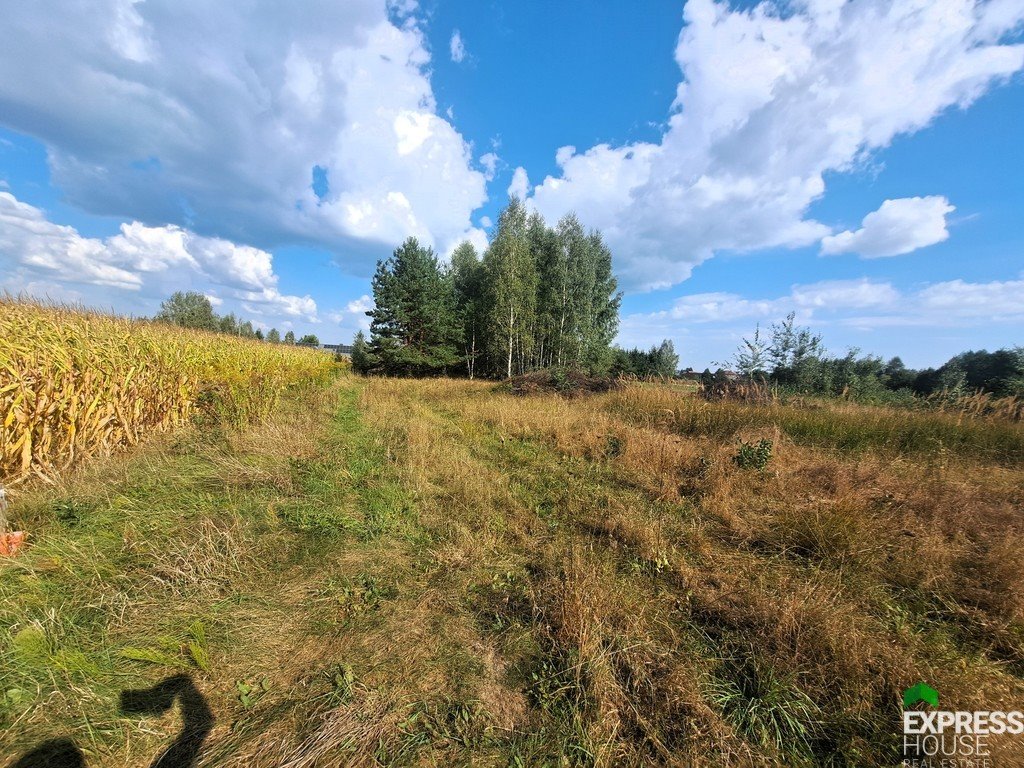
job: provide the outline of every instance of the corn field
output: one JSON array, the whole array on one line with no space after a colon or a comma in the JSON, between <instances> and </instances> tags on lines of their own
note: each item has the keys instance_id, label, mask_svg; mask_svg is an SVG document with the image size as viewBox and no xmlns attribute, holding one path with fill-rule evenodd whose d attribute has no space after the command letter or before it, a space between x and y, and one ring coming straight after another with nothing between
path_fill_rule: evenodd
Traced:
<instances>
[{"instance_id":1,"label":"corn field","mask_svg":"<svg viewBox=\"0 0 1024 768\"><path fill-rule=\"evenodd\" d=\"M47 306L0 296L0 482L10 486L34 476L47 481L85 456L102 455L136 444L145 433L171 429L205 413L238 425L266 416L274 409L282 392L292 385L326 376L333 366L332 357L313 350L259 342L62 307Z\"/></svg>"}]
</instances>

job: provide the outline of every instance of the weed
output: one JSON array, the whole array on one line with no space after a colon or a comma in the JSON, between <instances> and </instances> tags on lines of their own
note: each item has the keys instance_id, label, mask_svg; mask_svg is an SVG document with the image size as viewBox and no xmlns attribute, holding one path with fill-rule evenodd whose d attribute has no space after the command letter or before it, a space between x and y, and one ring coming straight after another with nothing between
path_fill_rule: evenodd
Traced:
<instances>
[{"instance_id":1,"label":"weed","mask_svg":"<svg viewBox=\"0 0 1024 768\"><path fill-rule=\"evenodd\" d=\"M235 688L238 700L245 709L251 709L261 697L271 689L271 683L268 677L265 676L257 681L247 681L239 680L235 682Z\"/></svg>"},{"instance_id":2,"label":"weed","mask_svg":"<svg viewBox=\"0 0 1024 768\"><path fill-rule=\"evenodd\" d=\"M733 462L742 469L755 469L762 472L766 468L772 457L773 444L770 440L763 438L755 445L740 439L738 452L733 456Z\"/></svg>"}]
</instances>

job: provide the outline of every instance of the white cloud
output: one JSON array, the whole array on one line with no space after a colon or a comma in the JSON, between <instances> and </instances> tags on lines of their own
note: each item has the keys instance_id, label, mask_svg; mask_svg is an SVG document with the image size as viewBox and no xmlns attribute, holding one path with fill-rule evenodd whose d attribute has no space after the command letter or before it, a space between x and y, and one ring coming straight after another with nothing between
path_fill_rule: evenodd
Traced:
<instances>
[{"instance_id":1,"label":"white cloud","mask_svg":"<svg viewBox=\"0 0 1024 768\"><path fill-rule=\"evenodd\" d=\"M866 215L862 222L862 227L855 231L846 231L823 238L821 244L821 254L830 255L856 253L866 258L874 258L900 255L946 240L949 236L946 219L947 215L956 209L943 196L928 196L885 200L879 209Z\"/></svg>"},{"instance_id":2,"label":"white cloud","mask_svg":"<svg viewBox=\"0 0 1024 768\"><path fill-rule=\"evenodd\" d=\"M981 283L969 283L962 280L955 280L932 285L919 292L918 300L922 308L930 314L955 318L979 318L996 320L1000 319L1017 318L1024 319L1024 280Z\"/></svg>"},{"instance_id":3,"label":"white cloud","mask_svg":"<svg viewBox=\"0 0 1024 768\"><path fill-rule=\"evenodd\" d=\"M635 333L645 328L657 328L667 334L681 334L690 323L722 328L749 327L756 321L764 325L780 320L790 312L795 312L801 322L826 323L866 329L897 326L950 327L1024 321L1024 280L995 281L984 283L972 283L959 280L936 283L907 291L899 291L891 283L863 279L833 280L794 285L788 294L773 298L748 298L735 293L721 292L693 294L678 298L668 310L651 313L637 313L624 318L623 326Z\"/></svg>"},{"instance_id":4,"label":"white cloud","mask_svg":"<svg viewBox=\"0 0 1024 768\"><path fill-rule=\"evenodd\" d=\"M452 34L449 44L451 60L456 63L462 63L467 55L465 45L459 30L455 29Z\"/></svg>"},{"instance_id":5,"label":"white cloud","mask_svg":"<svg viewBox=\"0 0 1024 768\"><path fill-rule=\"evenodd\" d=\"M251 314L316 320L317 306L312 297L285 295L280 292L270 253L217 238L204 237L177 226L148 227L138 222L122 224L118 234L102 239L85 237L72 227L51 223L40 209L18 200L8 192L0 192L0 287L37 294L39 290L53 297L52 280L61 284L102 288L102 303L108 303L112 290L137 295L136 306L141 309L176 290L200 290L223 304L223 290Z\"/></svg>"},{"instance_id":6,"label":"white cloud","mask_svg":"<svg viewBox=\"0 0 1024 768\"><path fill-rule=\"evenodd\" d=\"M784 6L766 2L744 10L710 0L689 0L684 7L685 23L675 53L683 75L666 131L659 142L614 147L602 144L582 152L565 146L555 156L561 171L534 188L531 204L552 220L574 209L586 223L604 230L616 254L618 268L627 286L643 288L665 287L686 279L694 267L718 251L809 246L832 234L829 227L806 217L809 205L825 193L825 173L850 171L899 135L919 131L949 107L966 107L983 93L1024 66L1024 45L1002 41L1024 18L1024 4L1015 0L987 3L976 0L808 0Z\"/></svg>"},{"instance_id":7,"label":"white cloud","mask_svg":"<svg viewBox=\"0 0 1024 768\"><path fill-rule=\"evenodd\" d=\"M358 330L368 331L370 327L370 319L365 313L374 307L373 299L368 295L363 295L358 298L347 303L344 309L328 312L328 319L339 327L338 334L343 343L348 343Z\"/></svg>"},{"instance_id":8,"label":"white cloud","mask_svg":"<svg viewBox=\"0 0 1024 768\"><path fill-rule=\"evenodd\" d=\"M509 197L517 197L525 200L529 192L530 186L526 169L520 166L515 169L508 191Z\"/></svg>"},{"instance_id":9,"label":"white cloud","mask_svg":"<svg viewBox=\"0 0 1024 768\"><path fill-rule=\"evenodd\" d=\"M213 7L200 0L102 0L86 5L69 0L57 0L44 6L31 3L5 3L0 63L0 123L45 143L54 182L82 210L155 224L177 223L200 233L269 247L286 242L309 242L326 246L363 266L411 233L432 246L445 243L468 229L472 212L486 200L484 174L474 169L470 145L439 113L429 79L430 59L412 2L302 0L286 5L266 0ZM325 170L329 189L321 198L312 191L313 167Z\"/></svg>"},{"instance_id":10,"label":"white cloud","mask_svg":"<svg viewBox=\"0 0 1024 768\"><path fill-rule=\"evenodd\" d=\"M488 182L494 180L500 161L499 156L493 152L488 152L480 157L479 161L485 170L485 177Z\"/></svg>"}]
</instances>

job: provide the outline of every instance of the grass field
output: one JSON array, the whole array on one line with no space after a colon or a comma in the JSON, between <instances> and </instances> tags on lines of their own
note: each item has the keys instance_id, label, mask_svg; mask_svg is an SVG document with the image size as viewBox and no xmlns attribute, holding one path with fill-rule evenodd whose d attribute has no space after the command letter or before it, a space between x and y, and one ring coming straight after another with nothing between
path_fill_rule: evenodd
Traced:
<instances>
[{"instance_id":1,"label":"grass field","mask_svg":"<svg viewBox=\"0 0 1024 768\"><path fill-rule=\"evenodd\" d=\"M342 374L331 383L292 388L268 420L241 429L227 425L156 435L128 454L90 462L49 486L30 486L9 512L32 546L0 567L0 756L14 759L47 740L71 738L89 766L147 766L183 729L177 714L140 714L120 694L186 675L205 701L213 722L183 734L185 748L199 747L196 765L301 767L349 765L600 766L890 766L900 762L901 691L922 679L939 690L944 709L1014 709L1024 697L1024 538L1024 425L842 405L805 407L706 403L680 389L645 384L579 399L503 394L486 381L360 379ZM1024 765L1010 742L991 737L994 765ZM737 462L741 440L751 446L771 440L768 461Z\"/></svg>"}]
</instances>

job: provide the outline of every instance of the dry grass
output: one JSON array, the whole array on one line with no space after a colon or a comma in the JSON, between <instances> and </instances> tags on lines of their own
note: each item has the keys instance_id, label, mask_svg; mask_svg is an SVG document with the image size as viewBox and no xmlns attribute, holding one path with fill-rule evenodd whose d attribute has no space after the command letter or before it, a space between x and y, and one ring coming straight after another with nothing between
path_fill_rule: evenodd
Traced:
<instances>
[{"instance_id":1,"label":"dry grass","mask_svg":"<svg viewBox=\"0 0 1024 768\"><path fill-rule=\"evenodd\" d=\"M900 691L923 678L939 689L945 706L970 709L1016 708L1024 691L1024 625L1021 508L1024 467L997 449L1022 438L1017 424L986 438L979 423L957 425L943 414L915 414L924 424L884 424L876 410L849 407L805 409L705 401L671 386L641 384L580 399L502 394L486 381L345 379L334 424L323 424L331 403L321 400L309 422L273 420L255 432L228 433L220 448L179 446L174 454L193 472L195 493L214 493L234 510L164 537L158 558L136 535L129 550L138 578L125 581L132 596L120 599L104 580L120 567L94 538L66 538L61 545L77 563L96 562L95 572L62 576L84 595L39 600L14 621L35 621L56 638L63 616L86 599L121 612L114 637L168 619L152 595L173 594L175 609L216 604L225 591L251 596L237 608L199 611L211 617L213 667L200 681L219 718L201 764L235 766L513 765L673 766L890 765L899 762ZM271 691L248 711L231 698L233 683L273 669ZM744 469L733 460L740 442L772 441L772 456L764 470ZM103 737L93 764L124 764L131 727L120 723L123 735ZM161 510L160 489L141 485L137 464L113 498L138 496ZM943 445L903 449L908 430L945 436ZM998 764L1024 765L1014 743L995 743ZM96 712L103 690L86 682L81 712ZM19 723L40 734L46 716L36 707ZM37 575L51 554L43 550L22 561ZM832 417L841 426L801 432ZM66 691L39 681L41 697ZM315 512L322 525L295 529ZM280 514L301 501L305 515ZM205 567L185 567L190 554Z\"/></svg>"}]
</instances>

